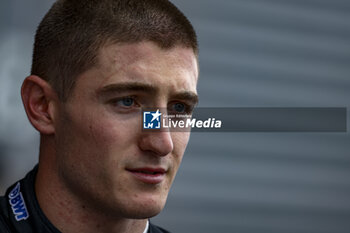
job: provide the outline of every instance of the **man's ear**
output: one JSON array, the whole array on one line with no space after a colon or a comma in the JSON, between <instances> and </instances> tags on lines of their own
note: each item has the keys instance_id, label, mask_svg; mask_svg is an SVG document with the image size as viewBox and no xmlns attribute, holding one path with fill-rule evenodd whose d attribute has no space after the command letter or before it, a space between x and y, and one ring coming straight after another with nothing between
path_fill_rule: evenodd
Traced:
<instances>
[{"instance_id":1,"label":"man's ear","mask_svg":"<svg viewBox=\"0 0 350 233\"><path fill-rule=\"evenodd\" d=\"M55 109L58 105L54 102L58 100L56 93L50 85L46 81L35 75L31 75L24 80L22 85L21 92L22 99L27 116L32 125L42 134L55 134L54 117Z\"/></svg>"}]
</instances>

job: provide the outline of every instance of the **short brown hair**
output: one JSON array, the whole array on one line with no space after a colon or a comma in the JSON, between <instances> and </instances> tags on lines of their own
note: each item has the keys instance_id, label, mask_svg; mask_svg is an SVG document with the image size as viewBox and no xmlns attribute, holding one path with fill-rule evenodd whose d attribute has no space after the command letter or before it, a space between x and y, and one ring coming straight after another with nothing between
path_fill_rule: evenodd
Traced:
<instances>
[{"instance_id":1,"label":"short brown hair","mask_svg":"<svg viewBox=\"0 0 350 233\"><path fill-rule=\"evenodd\" d=\"M31 74L39 76L49 82L55 90L62 101L67 100L74 86L76 77L96 64L98 50L108 43L134 43L144 41L152 41L162 48L168 49L178 45L194 49L194 54L198 55L198 48L196 34L190 22L174 5L167 0L58 0L53 5L41 22L36 32L35 39Z\"/></svg>"}]
</instances>

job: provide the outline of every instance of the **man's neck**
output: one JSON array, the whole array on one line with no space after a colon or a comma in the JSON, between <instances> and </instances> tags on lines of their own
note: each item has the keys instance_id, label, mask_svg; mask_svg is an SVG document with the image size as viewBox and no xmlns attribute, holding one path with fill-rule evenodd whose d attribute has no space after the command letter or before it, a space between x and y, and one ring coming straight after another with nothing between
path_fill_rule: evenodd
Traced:
<instances>
[{"instance_id":1,"label":"man's neck","mask_svg":"<svg viewBox=\"0 0 350 233\"><path fill-rule=\"evenodd\" d=\"M54 167L46 166L50 163L40 163L39 166L35 182L35 192L40 206L43 212L53 225L63 233L80 232L88 233L92 232L125 233L143 233L148 220L144 219L139 220L122 218L114 216L109 216L95 210L87 203L81 203L81 200L69 191L65 185L60 180Z\"/></svg>"}]
</instances>

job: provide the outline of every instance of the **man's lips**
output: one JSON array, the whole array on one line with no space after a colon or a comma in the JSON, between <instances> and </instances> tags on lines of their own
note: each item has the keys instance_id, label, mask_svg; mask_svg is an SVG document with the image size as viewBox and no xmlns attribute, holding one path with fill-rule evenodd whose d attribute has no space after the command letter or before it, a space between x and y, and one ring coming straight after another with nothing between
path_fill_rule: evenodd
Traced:
<instances>
[{"instance_id":1,"label":"man's lips","mask_svg":"<svg viewBox=\"0 0 350 233\"><path fill-rule=\"evenodd\" d=\"M137 179L145 183L152 184L156 184L160 183L164 180L166 172L166 170L162 168L158 168L142 167L144 168L139 168L125 169L129 172Z\"/></svg>"}]
</instances>

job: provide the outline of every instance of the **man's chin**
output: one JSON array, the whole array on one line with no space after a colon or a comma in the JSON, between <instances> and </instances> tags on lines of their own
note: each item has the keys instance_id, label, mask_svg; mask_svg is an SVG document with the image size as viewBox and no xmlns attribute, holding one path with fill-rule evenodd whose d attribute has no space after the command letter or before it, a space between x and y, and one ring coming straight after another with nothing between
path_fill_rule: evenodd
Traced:
<instances>
[{"instance_id":1,"label":"man's chin","mask_svg":"<svg viewBox=\"0 0 350 233\"><path fill-rule=\"evenodd\" d=\"M146 194L142 195L140 192L137 196L136 194L133 198L128 197L130 198L121 205L119 205L119 211L122 211L122 215L126 218L135 219L144 219L153 217L159 214L163 209L165 205L167 197L165 197L162 195L152 195Z\"/></svg>"},{"instance_id":2,"label":"man's chin","mask_svg":"<svg viewBox=\"0 0 350 233\"><path fill-rule=\"evenodd\" d=\"M162 210L164 206L163 205L161 206L138 206L132 207L125 211L124 215L126 218L135 219L146 219L151 218L159 214Z\"/></svg>"},{"instance_id":3,"label":"man's chin","mask_svg":"<svg viewBox=\"0 0 350 233\"><path fill-rule=\"evenodd\" d=\"M158 215L161 211L161 210L159 211L152 211L139 213L135 215L131 215L127 218L134 219L148 219Z\"/></svg>"}]
</instances>

